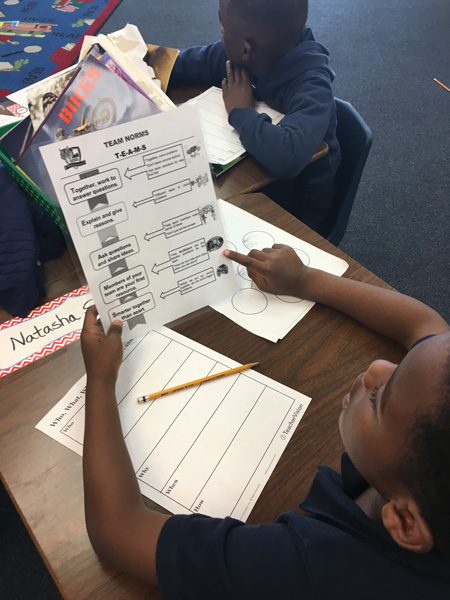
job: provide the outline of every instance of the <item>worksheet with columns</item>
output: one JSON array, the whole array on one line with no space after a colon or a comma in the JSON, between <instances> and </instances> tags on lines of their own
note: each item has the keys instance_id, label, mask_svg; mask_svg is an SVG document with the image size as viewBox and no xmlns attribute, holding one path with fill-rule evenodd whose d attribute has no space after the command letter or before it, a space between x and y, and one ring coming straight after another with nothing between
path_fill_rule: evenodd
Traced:
<instances>
[{"instance_id":1,"label":"worksheet with columns","mask_svg":"<svg viewBox=\"0 0 450 600\"><path fill-rule=\"evenodd\" d=\"M126 344L117 387L117 398L124 435L142 494L174 513L200 513L216 517L232 516L245 521L310 403L309 398L252 370L235 374L167 395L145 404L138 404L137 397L239 366L236 362L166 328L162 328ZM85 389L86 382L83 376L66 395L37 425L38 429L81 455L83 446Z\"/></svg>"}]
</instances>

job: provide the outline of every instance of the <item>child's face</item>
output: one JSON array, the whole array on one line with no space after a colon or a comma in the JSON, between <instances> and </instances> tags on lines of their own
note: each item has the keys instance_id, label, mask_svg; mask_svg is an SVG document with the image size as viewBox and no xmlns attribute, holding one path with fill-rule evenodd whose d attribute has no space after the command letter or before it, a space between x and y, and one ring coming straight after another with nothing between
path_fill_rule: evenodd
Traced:
<instances>
[{"instance_id":1,"label":"child's face","mask_svg":"<svg viewBox=\"0 0 450 600\"><path fill-rule=\"evenodd\" d=\"M442 377L448 345L448 334L442 334L424 341L410 351L399 365L380 360L373 362L366 371L357 377L349 393L343 398L343 408L339 422L343 443L353 463L362 476L386 498L401 490L401 486L396 477L395 473L398 462L402 460L407 450L407 435L417 415L432 411L437 400L437 385Z\"/></svg>"},{"instance_id":2,"label":"child's face","mask_svg":"<svg viewBox=\"0 0 450 600\"><path fill-rule=\"evenodd\" d=\"M244 47L243 43L245 38L245 22L233 12L228 12L230 0L219 0L219 16L221 36L222 42L225 48L228 58L234 66L243 66L242 56Z\"/></svg>"}]
</instances>

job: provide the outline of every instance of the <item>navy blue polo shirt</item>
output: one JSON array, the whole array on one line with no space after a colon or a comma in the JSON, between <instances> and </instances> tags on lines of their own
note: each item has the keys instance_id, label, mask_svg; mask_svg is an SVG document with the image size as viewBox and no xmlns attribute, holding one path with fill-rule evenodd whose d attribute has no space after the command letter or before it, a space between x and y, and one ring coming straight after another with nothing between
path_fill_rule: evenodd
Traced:
<instances>
[{"instance_id":1,"label":"navy blue polo shirt","mask_svg":"<svg viewBox=\"0 0 450 600\"><path fill-rule=\"evenodd\" d=\"M247 525L233 518L220 519L197 515L175 515L165 523L158 542L156 560L159 584L164 600L186 600L277 599L352 600L371 599L396 600L400 598L446 600L450 599L450 563L436 550L426 554L408 552L397 545L382 525L370 519L354 501L368 486L344 452L341 466L342 476L328 467L319 467L308 496L300 506L309 513L306 517L293 510L279 516L274 524Z\"/></svg>"}]
</instances>

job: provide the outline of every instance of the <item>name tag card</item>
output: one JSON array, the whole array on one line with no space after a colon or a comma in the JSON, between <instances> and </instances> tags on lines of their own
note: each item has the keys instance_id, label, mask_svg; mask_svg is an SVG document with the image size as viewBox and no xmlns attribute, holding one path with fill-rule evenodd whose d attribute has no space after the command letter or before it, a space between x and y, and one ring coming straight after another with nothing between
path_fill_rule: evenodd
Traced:
<instances>
[{"instance_id":1,"label":"name tag card","mask_svg":"<svg viewBox=\"0 0 450 600\"><path fill-rule=\"evenodd\" d=\"M87 287L82 287L43 305L30 312L26 318L14 318L0 325L0 378L59 349L78 339L80 335L86 309L93 303L92 297Z\"/></svg>"}]
</instances>

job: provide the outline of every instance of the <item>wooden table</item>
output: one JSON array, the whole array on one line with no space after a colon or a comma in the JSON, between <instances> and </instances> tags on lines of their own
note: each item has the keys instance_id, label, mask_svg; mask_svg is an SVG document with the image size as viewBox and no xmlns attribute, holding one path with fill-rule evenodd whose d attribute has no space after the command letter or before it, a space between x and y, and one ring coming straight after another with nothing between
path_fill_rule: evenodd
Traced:
<instances>
[{"instance_id":1,"label":"wooden table","mask_svg":"<svg viewBox=\"0 0 450 600\"><path fill-rule=\"evenodd\" d=\"M84 520L81 457L35 429L35 425L84 373L80 344L77 342L0 380L0 461L2 478L30 533L64 597L69 600L130 600L159 598L157 590L98 561L88 541ZM318 463L325 463L337 469L342 448L337 424L342 398L356 375L364 370L371 361L381 356L396 363L404 354L400 346L370 331L353 320L331 309L316 305L283 340L275 344L253 335L211 309L177 326L177 331L238 361L244 356L250 361L262 361L260 372L312 397L312 401L254 508L248 522L271 522L280 512L295 508L307 493ZM347 260L350 266L345 276L385 287L390 287L261 194L253 194L245 197L232 199L232 203L319 247ZM67 258L45 266L50 299L77 286L76 273Z\"/></svg>"}]
</instances>

